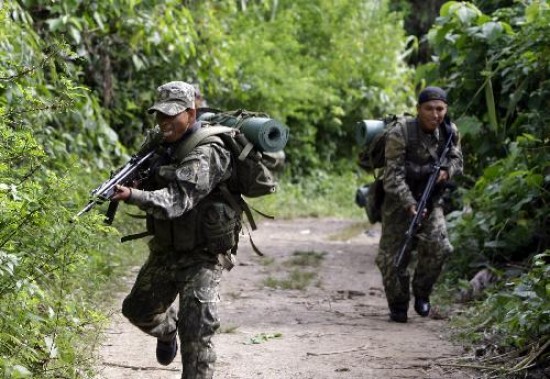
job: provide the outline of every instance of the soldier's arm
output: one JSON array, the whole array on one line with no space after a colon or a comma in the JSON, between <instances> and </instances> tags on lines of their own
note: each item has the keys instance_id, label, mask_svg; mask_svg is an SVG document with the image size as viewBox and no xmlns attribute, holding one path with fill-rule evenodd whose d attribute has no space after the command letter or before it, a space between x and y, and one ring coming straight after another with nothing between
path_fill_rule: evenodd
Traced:
<instances>
[{"instance_id":1,"label":"soldier's arm","mask_svg":"<svg viewBox=\"0 0 550 379\"><path fill-rule=\"evenodd\" d=\"M417 204L406 181L406 166L405 162L406 154L406 138L404 134L405 125L399 125L390 130L386 137L385 154L386 162L384 172L384 189L386 193L395 195L403 208L408 209Z\"/></svg>"},{"instance_id":2,"label":"soldier's arm","mask_svg":"<svg viewBox=\"0 0 550 379\"><path fill-rule=\"evenodd\" d=\"M161 170L168 170L163 175L172 178L167 186L161 189L153 191L145 191L133 189L130 197L126 202L137 205L141 209L156 218L163 219L172 219L180 216L194 207L204 198L221 182L230 177L231 173L231 156L228 150L217 144L209 144L196 147L178 166L163 166Z\"/></svg>"}]
</instances>

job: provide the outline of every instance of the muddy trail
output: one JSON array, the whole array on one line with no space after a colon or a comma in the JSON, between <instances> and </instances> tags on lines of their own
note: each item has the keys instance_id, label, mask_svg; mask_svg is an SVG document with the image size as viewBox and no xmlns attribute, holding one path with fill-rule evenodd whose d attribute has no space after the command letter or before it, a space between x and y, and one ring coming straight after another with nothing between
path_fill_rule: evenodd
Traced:
<instances>
[{"instance_id":1,"label":"muddy trail","mask_svg":"<svg viewBox=\"0 0 550 379\"><path fill-rule=\"evenodd\" d=\"M242 238L237 267L223 275L220 307L221 329L214 339L217 354L216 379L248 379L429 378L463 379L478 377L473 373L457 369L458 359L464 351L447 340L448 321L419 317L410 307L408 324L390 323L380 275L374 263L379 237L379 229L375 228L365 233L354 221L335 219L300 219L296 220L263 222L253 234L254 242L266 255L260 258L252 250L247 237ZM169 367L160 366L155 359L155 339L144 334L128 323L120 314L120 305L140 267L135 267L112 305L112 321L99 352L99 379L180 379L179 358Z\"/></svg>"}]
</instances>

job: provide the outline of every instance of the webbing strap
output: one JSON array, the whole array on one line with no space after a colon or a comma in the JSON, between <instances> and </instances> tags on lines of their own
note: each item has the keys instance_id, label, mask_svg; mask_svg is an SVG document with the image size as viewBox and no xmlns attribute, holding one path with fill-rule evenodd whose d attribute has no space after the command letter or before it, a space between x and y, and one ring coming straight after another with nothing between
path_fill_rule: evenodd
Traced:
<instances>
[{"instance_id":1,"label":"webbing strap","mask_svg":"<svg viewBox=\"0 0 550 379\"><path fill-rule=\"evenodd\" d=\"M240 197L241 202L237 202L224 183L222 183L219 188L224 198L234 210L239 211L243 211L246 215L253 230L258 229L252 215L250 208L246 202Z\"/></svg>"},{"instance_id":2,"label":"webbing strap","mask_svg":"<svg viewBox=\"0 0 550 379\"><path fill-rule=\"evenodd\" d=\"M148 231L146 231L144 232L138 233L124 236L120 238L121 243L127 242L128 241L137 239L152 235L154 234Z\"/></svg>"},{"instance_id":3,"label":"webbing strap","mask_svg":"<svg viewBox=\"0 0 550 379\"><path fill-rule=\"evenodd\" d=\"M244 199L240 198L239 204L232 195L225 184L225 183L219 186L219 187L224 198L230 205L234 209L238 211L243 211L246 215L246 216L253 231L257 229L256 223L253 218L250 208ZM256 245L253 241L251 234L249 230L249 239L251 246L255 253L261 256L265 256ZM254 209L256 212L261 213Z\"/></svg>"},{"instance_id":4,"label":"webbing strap","mask_svg":"<svg viewBox=\"0 0 550 379\"><path fill-rule=\"evenodd\" d=\"M249 142L246 145L241 152L238 157L238 160L243 161L244 161L249 154L252 150L254 146L253 144Z\"/></svg>"},{"instance_id":5,"label":"webbing strap","mask_svg":"<svg viewBox=\"0 0 550 379\"><path fill-rule=\"evenodd\" d=\"M178 157L183 157L190 153L200 142L209 137L219 134L234 132L234 128L222 126L211 126L209 127L201 128L195 132L187 139L177 148L175 156Z\"/></svg>"}]
</instances>

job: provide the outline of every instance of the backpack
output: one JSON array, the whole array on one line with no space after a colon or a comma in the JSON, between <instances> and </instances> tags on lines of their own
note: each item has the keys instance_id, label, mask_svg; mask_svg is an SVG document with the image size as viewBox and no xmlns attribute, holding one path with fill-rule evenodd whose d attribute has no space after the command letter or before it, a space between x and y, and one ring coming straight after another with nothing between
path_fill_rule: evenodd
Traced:
<instances>
[{"instance_id":1,"label":"backpack","mask_svg":"<svg viewBox=\"0 0 550 379\"><path fill-rule=\"evenodd\" d=\"M221 224L217 220L224 217L214 217L216 222L209 222L204 214L199 218L202 222L203 235L211 251L224 251L231 247L233 255L236 251L236 242L235 231L240 229L241 214L245 213L253 230L257 229L249 206L242 197L258 197L274 193L278 184L278 175L284 168L284 150L288 137L288 128L264 114L242 110L226 112L204 112L197 120L202 122L202 126L177 147L174 155L177 161L183 160L196 146L209 143L221 143L230 151L232 159L232 174L228 181L221 183L218 187L223 197L234 213L239 215L235 218L228 214L229 210L217 203L210 204L209 214L227 216L233 224L225 222ZM146 232L121 237L122 242L151 235L149 226ZM257 254L264 255L255 245L250 235L251 246ZM145 144L152 143L154 132L147 137ZM258 213L268 218L272 217L253 209ZM187 245L193 245L188 240Z\"/></svg>"},{"instance_id":2,"label":"backpack","mask_svg":"<svg viewBox=\"0 0 550 379\"><path fill-rule=\"evenodd\" d=\"M183 157L196 146L204 142L208 142L207 137L216 136L220 138L233 157L233 173L229 183L229 189L246 197L255 198L274 193L278 185L278 175L283 171L285 158L283 150L288 138L288 128L272 119L266 113L251 112L242 110L204 114L198 120L203 122L203 127L193 134L181 147L177 154Z\"/></svg>"},{"instance_id":3,"label":"backpack","mask_svg":"<svg viewBox=\"0 0 550 379\"><path fill-rule=\"evenodd\" d=\"M267 195L275 192L278 185L278 176L283 171L285 158L283 150L288 138L288 128L272 119L264 113L251 112L243 110L220 112L215 113L209 112L203 113L198 120L203 122L203 126L187 139L176 151L177 159L182 159L196 146L212 142L214 137L219 138L231 153L233 164L231 178L220 187L224 196L234 209L241 210L245 212L253 230L257 228L251 213L250 208L242 198L237 202L231 193L253 198ZM258 211L254 210L264 216L270 217Z\"/></svg>"},{"instance_id":4,"label":"backpack","mask_svg":"<svg viewBox=\"0 0 550 379\"><path fill-rule=\"evenodd\" d=\"M367 171L378 169L384 167L385 163L385 150L386 136L389 131L399 123L406 124L416 123L416 119L411 115L406 113L404 116L400 117L393 115L389 115L382 120L382 127L376 127L371 131L369 128L371 120L365 120L358 123L356 129L356 133L358 142L362 142L365 141L363 150L359 153L358 165L362 168ZM362 141L358 140L362 137Z\"/></svg>"},{"instance_id":5,"label":"backpack","mask_svg":"<svg viewBox=\"0 0 550 379\"><path fill-rule=\"evenodd\" d=\"M381 208L384 196L383 180L378 176L373 183L359 187L356 192L356 204L360 207L365 209L368 219L371 224L375 224L377 222L381 222L382 218L382 213Z\"/></svg>"},{"instance_id":6,"label":"backpack","mask_svg":"<svg viewBox=\"0 0 550 379\"><path fill-rule=\"evenodd\" d=\"M364 144L364 148L360 153L358 159L358 165L366 171L372 171L383 168L385 164L385 154L386 134L393 128L400 123L407 123L407 130L415 129L408 126L416 122L415 118L409 114L405 114L402 118L395 115L389 115L380 121L374 122L370 120L365 120L357 124L356 130L357 142ZM383 172L375 173L375 178L373 183L358 188L356 194L356 204L361 207L365 208L366 213L370 223L374 224L382 221L382 213L381 209L385 194L383 186ZM407 132L407 146L409 143L409 135Z\"/></svg>"}]
</instances>

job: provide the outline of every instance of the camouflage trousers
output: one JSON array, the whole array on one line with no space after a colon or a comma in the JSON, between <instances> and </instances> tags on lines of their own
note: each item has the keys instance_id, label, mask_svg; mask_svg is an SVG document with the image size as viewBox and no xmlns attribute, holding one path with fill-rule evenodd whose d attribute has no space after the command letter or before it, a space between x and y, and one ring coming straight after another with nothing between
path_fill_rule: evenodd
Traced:
<instances>
[{"instance_id":1,"label":"camouflage trousers","mask_svg":"<svg viewBox=\"0 0 550 379\"><path fill-rule=\"evenodd\" d=\"M123 314L136 326L146 333L161 340L170 341L178 332L180 340L180 348L183 367L181 379L209 379L213 377L216 357L211 339L220 325L218 314L219 288L223 268L215 257L206 252L186 253L179 254L155 251L151 251L149 256L139 273L131 291L124 301L122 307ZM173 303L179 294L179 312Z\"/></svg>"},{"instance_id":2,"label":"camouflage trousers","mask_svg":"<svg viewBox=\"0 0 550 379\"><path fill-rule=\"evenodd\" d=\"M394 267L394 260L399 251L409 225L410 219L402 208L395 201L388 204L384 203L382 218L382 233L376 263L381 272L388 305L395 306L407 307L410 300L410 268L412 252L416 251L416 262L412 282L412 290L415 297L428 298L432 291L433 287L439 276L445 259L453 251L448 239L444 215L441 207L434 207L428 218L423 221L410 250L405 256L400 271Z\"/></svg>"}]
</instances>

